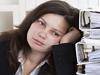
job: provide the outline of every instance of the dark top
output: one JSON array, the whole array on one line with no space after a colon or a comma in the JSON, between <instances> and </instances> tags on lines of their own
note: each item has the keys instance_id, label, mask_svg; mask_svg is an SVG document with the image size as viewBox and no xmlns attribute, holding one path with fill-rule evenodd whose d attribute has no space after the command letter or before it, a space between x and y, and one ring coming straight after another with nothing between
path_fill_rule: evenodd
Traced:
<instances>
[{"instance_id":1,"label":"dark top","mask_svg":"<svg viewBox=\"0 0 100 75\"><path fill-rule=\"evenodd\" d=\"M54 66L53 68L48 65L47 63L45 64L41 67L38 75L76 75L76 66L77 68L76 63L77 65L76 60L75 45L76 44L67 43L62 44L53 46L52 50L53 52L53 59L54 63L53 61ZM0 40L0 75L14 75L10 70L8 62L8 57L7 59L9 48L10 50L9 46L9 42L8 42L4 40Z\"/></svg>"}]
</instances>

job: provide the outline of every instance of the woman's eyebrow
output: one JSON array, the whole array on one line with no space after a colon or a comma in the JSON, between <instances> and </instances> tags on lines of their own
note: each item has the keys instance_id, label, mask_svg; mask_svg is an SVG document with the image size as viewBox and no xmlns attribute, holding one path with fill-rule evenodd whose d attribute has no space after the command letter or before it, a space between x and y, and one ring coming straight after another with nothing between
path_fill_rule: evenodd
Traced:
<instances>
[{"instance_id":1,"label":"woman's eyebrow","mask_svg":"<svg viewBox=\"0 0 100 75\"><path fill-rule=\"evenodd\" d=\"M48 24L47 23L42 17L39 19L42 19L44 23L44 24Z\"/></svg>"},{"instance_id":2,"label":"woman's eyebrow","mask_svg":"<svg viewBox=\"0 0 100 75\"><path fill-rule=\"evenodd\" d=\"M52 29L62 34L66 34L61 31L57 29L54 28Z\"/></svg>"}]
</instances>

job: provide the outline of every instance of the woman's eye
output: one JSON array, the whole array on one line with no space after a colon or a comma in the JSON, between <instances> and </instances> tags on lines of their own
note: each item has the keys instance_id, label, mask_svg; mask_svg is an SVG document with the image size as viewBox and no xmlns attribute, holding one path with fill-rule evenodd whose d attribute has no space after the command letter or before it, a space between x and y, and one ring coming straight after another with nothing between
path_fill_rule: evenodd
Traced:
<instances>
[{"instance_id":1,"label":"woman's eye","mask_svg":"<svg viewBox=\"0 0 100 75\"><path fill-rule=\"evenodd\" d=\"M56 32L53 32L53 35L55 36L59 36L61 35Z\"/></svg>"},{"instance_id":2,"label":"woman's eye","mask_svg":"<svg viewBox=\"0 0 100 75\"><path fill-rule=\"evenodd\" d=\"M37 20L37 22L41 25L45 25L41 20Z\"/></svg>"}]
</instances>

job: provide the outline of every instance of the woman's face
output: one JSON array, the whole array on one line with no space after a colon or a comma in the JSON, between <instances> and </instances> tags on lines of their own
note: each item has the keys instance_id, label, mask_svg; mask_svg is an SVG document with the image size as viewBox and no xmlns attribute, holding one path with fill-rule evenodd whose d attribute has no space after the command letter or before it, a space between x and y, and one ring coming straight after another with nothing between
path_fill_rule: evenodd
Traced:
<instances>
[{"instance_id":1,"label":"woman's face","mask_svg":"<svg viewBox=\"0 0 100 75\"><path fill-rule=\"evenodd\" d=\"M56 45L59 44L59 43L61 39L64 35L68 27L66 22L63 16L55 14L53 14L49 13L51 14L46 14L41 17L37 20L31 24L31 26L28 31L27 35L27 39L28 43L33 50L36 50L40 52L48 52L49 50L52 46L52 45Z\"/></svg>"}]
</instances>

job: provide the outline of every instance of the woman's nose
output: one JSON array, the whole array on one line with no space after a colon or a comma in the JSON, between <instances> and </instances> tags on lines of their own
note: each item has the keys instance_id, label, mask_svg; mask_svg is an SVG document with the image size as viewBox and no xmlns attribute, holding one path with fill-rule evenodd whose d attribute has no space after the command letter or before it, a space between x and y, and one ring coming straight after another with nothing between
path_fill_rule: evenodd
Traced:
<instances>
[{"instance_id":1,"label":"woman's nose","mask_svg":"<svg viewBox=\"0 0 100 75\"><path fill-rule=\"evenodd\" d=\"M43 39L45 39L47 37L47 33L44 31L42 31L38 33L38 36Z\"/></svg>"}]
</instances>

